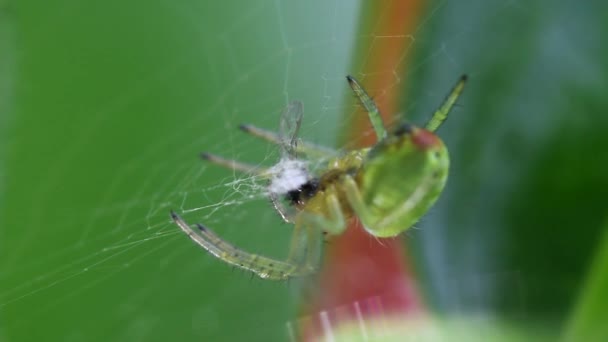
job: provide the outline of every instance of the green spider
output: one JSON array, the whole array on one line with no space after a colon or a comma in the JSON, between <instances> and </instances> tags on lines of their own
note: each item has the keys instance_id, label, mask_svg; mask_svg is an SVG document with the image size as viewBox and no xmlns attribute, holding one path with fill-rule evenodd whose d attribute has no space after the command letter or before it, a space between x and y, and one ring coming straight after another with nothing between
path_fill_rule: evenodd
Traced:
<instances>
[{"instance_id":1,"label":"green spider","mask_svg":"<svg viewBox=\"0 0 608 342\"><path fill-rule=\"evenodd\" d=\"M285 221L294 224L294 230L287 259L282 261L244 251L223 240L210 229L200 224L194 229L172 210L171 215L174 222L196 243L213 255L227 263L249 271L264 279L281 280L313 274L316 270L324 235L334 236L344 232L349 219L356 216L370 235L381 238L397 236L408 229L424 215L436 201L443 189L448 175L449 159L447 150L442 141L433 133L443 122L463 90L468 76L463 75L442 104L423 128L404 123L388 134L376 104L353 77L347 76L348 83L366 110L377 137L377 143L371 147L341 152L306 142L300 142L297 137L303 115L302 104L298 101L292 101L282 113L280 123L280 133L275 133L250 125L241 125L242 130L256 137L278 144L281 148L281 159L275 166L266 169L206 153L202 157L215 164L237 171L256 175L268 180L268 194L276 210ZM323 169L311 171L309 160L327 160ZM308 159L301 158L304 154Z\"/></svg>"}]
</instances>

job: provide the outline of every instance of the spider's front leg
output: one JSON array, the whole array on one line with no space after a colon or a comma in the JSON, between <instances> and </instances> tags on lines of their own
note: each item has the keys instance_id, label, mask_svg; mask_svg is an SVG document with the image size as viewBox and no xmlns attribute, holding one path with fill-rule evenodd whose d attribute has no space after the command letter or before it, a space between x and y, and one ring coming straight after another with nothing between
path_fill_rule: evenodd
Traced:
<instances>
[{"instance_id":1,"label":"spider's front leg","mask_svg":"<svg viewBox=\"0 0 608 342\"><path fill-rule=\"evenodd\" d=\"M227 263L252 272L260 278L274 280L286 280L292 277L306 276L310 274L315 270L308 267L305 260L297 261L297 258L291 258L286 261L277 260L263 256L250 253L242 250L225 241L218 236L211 230L203 225L197 224L198 231L191 228L182 218L172 211L171 216L174 222L178 225L181 230L200 246L219 259ZM294 240L307 240L307 231L297 228L294 232Z\"/></svg>"},{"instance_id":2,"label":"spider's front leg","mask_svg":"<svg viewBox=\"0 0 608 342\"><path fill-rule=\"evenodd\" d=\"M312 274L317 268L320 253L322 232L326 231L332 234L340 234L346 227L345 220L336 195L333 191L324 197L329 212L325 217L319 214L302 211L297 217L288 258L284 261L250 253L242 250L223 240L207 227L197 224L198 231L192 229L176 212L171 212L171 217L181 230L200 246L219 259L227 263L252 272L260 278L274 280L286 280L292 277L300 277Z\"/></svg>"}]
</instances>

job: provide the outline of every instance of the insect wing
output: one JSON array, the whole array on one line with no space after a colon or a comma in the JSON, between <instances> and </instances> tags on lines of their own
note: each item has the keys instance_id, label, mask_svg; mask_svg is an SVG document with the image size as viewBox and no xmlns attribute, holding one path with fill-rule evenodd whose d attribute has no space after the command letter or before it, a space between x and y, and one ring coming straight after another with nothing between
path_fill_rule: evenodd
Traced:
<instances>
[{"instance_id":1,"label":"insect wing","mask_svg":"<svg viewBox=\"0 0 608 342\"><path fill-rule=\"evenodd\" d=\"M303 115L303 103L295 100L290 102L281 114L279 132L281 149L283 157L294 157L295 159L298 139L298 133L301 126Z\"/></svg>"}]
</instances>

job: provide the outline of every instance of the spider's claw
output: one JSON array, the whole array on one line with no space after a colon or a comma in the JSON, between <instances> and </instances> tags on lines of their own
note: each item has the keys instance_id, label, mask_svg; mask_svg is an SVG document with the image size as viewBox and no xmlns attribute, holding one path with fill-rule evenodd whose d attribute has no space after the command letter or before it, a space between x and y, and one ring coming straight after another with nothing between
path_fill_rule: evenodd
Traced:
<instances>
[{"instance_id":1,"label":"spider's claw","mask_svg":"<svg viewBox=\"0 0 608 342\"><path fill-rule=\"evenodd\" d=\"M172 221L176 221L179 220L179 216L172 210L170 212L171 218L174 220Z\"/></svg>"},{"instance_id":2,"label":"spider's claw","mask_svg":"<svg viewBox=\"0 0 608 342\"><path fill-rule=\"evenodd\" d=\"M208 229L204 226L198 223L196 225L198 229L202 232L206 232L207 230Z\"/></svg>"}]
</instances>

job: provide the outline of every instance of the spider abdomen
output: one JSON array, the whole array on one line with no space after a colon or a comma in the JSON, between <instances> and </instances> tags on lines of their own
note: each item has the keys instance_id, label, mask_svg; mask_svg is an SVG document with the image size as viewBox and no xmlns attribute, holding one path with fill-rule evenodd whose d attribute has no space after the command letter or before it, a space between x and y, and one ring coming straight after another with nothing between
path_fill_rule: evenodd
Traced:
<instances>
[{"instance_id":1,"label":"spider abdomen","mask_svg":"<svg viewBox=\"0 0 608 342\"><path fill-rule=\"evenodd\" d=\"M408 229L424 215L437 200L444 187L447 177L449 162L447 150L439 138L424 129L414 128L411 133L390 137L379 143L370 153L369 159L365 161L357 178L364 204L367 209L363 215L359 215L365 228L373 235L381 237L388 237L395 236ZM420 135L424 135L426 139L420 139Z\"/></svg>"}]
</instances>

